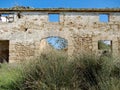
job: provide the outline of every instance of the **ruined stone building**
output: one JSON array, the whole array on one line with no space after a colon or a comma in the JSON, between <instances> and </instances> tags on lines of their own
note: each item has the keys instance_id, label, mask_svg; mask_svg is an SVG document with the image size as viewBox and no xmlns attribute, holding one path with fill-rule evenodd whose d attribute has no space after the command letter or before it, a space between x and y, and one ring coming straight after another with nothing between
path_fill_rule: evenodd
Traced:
<instances>
[{"instance_id":1,"label":"ruined stone building","mask_svg":"<svg viewBox=\"0 0 120 90\"><path fill-rule=\"evenodd\" d=\"M55 36L63 38L68 41L68 46L67 51L69 56L73 56L78 54L78 55L83 53L94 54L99 55L103 51L100 46L99 43L101 41L110 47L108 51L111 52L112 56L115 56L120 54L120 10L119 8L115 8L109 9L111 8L101 9L69 9L57 8L51 9L53 8L39 9L9 9L1 8L0 11L0 57L2 58L1 62L2 62L4 58L6 61L11 63L12 62L22 61L23 60L32 58L39 55L41 51L40 49L41 47L41 40L50 37ZM54 17L54 20L51 20L51 16Z\"/></svg>"}]
</instances>

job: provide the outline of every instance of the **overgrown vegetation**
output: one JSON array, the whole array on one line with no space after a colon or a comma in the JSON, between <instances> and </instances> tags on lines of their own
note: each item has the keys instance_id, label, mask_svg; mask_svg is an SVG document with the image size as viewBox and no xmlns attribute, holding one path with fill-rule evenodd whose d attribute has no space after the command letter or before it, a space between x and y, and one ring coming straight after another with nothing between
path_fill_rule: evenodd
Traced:
<instances>
[{"instance_id":1,"label":"overgrown vegetation","mask_svg":"<svg viewBox=\"0 0 120 90\"><path fill-rule=\"evenodd\" d=\"M35 9L33 7L25 6L24 6L17 5L12 7L9 9Z\"/></svg>"},{"instance_id":2,"label":"overgrown vegetation","mask_svg":"<svg viewBox=\"0 0 120 90\"><path fill-rule=\"evenodd\" d=\"M68 60L66 57L59 55L61 54L53 55L46 55L44 54L40 56L40 57L33 60L30 60L28 64L28 62L24 62L20 64L16 65L11 64L7 65L8 64L1 65L0 74L0 90L119 90L120 88L120 64L119 60L116 60L112 58L106 57L98 58L92 57L94 56L88 57L77 57L72 60Z\"/></svg>"}]
</instances>

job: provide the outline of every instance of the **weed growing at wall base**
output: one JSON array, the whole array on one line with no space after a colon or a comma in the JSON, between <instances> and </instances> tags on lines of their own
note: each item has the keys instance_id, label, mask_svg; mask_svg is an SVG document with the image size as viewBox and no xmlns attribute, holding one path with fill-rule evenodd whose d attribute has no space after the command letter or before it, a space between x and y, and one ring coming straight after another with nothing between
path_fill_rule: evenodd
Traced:
<instances>
[{"instance_id":1,"label":"weed growing at wall base","mask_svg":"<svg viewBox=\"0 0 120 90\"><path fill-rule=\"evenodd\" d=\"M51 55L47 55L43 54L39 57L29 61L29 63L26 62L26 61L19 64L15 66L16 65L10 65L5 64L1 65L0 74L0 90L119 90L120 88L120 64L119 62L115 62L115 60L108 57L99 58L91 57L77 57L70 61L67 60L67 58L61 55L57 54Z\"/></svg>"}]
</instances>

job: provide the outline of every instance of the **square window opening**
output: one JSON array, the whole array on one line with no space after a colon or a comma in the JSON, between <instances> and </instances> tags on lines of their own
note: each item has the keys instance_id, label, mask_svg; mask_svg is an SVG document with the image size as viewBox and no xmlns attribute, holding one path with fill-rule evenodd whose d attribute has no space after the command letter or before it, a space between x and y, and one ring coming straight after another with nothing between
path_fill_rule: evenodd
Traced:
<instances>
[{"instance_id":1,"label":"square window opening","mask_svg":"<svg viewBox=\"0 0 120 90\"><path fill-rule=\"evenodd\" d=\"M109 22L109 15L107 14L100 14L99 17L99 21L102 22Z\"/></svg>"},{"instance_id":2,"label":"square window opening","mask_svg":"<svg viewBox=\"0 0 120 90\"><path fill-rule=\"evenodd\" d=\"M51 13L49 15L49 22L59 22L60 21L59 18L60 20L60 15L56 13L55 14Z\"/></svg>"}]
</instances>

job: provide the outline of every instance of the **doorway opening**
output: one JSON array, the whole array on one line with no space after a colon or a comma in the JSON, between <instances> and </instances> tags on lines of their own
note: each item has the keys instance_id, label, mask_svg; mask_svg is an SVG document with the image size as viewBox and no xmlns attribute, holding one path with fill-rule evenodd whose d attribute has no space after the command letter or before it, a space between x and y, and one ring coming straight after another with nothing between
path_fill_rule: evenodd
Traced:
<instances>
[{"instance_id":1,"label":"doorway opening","mask_svg":"<svg viewBox=\"0 0 120 90\"><path fill-rule=\"evenodd\" d=\"M9 40L0 40L0 63L9 62Z\"/></svg>"}]
</instances>

